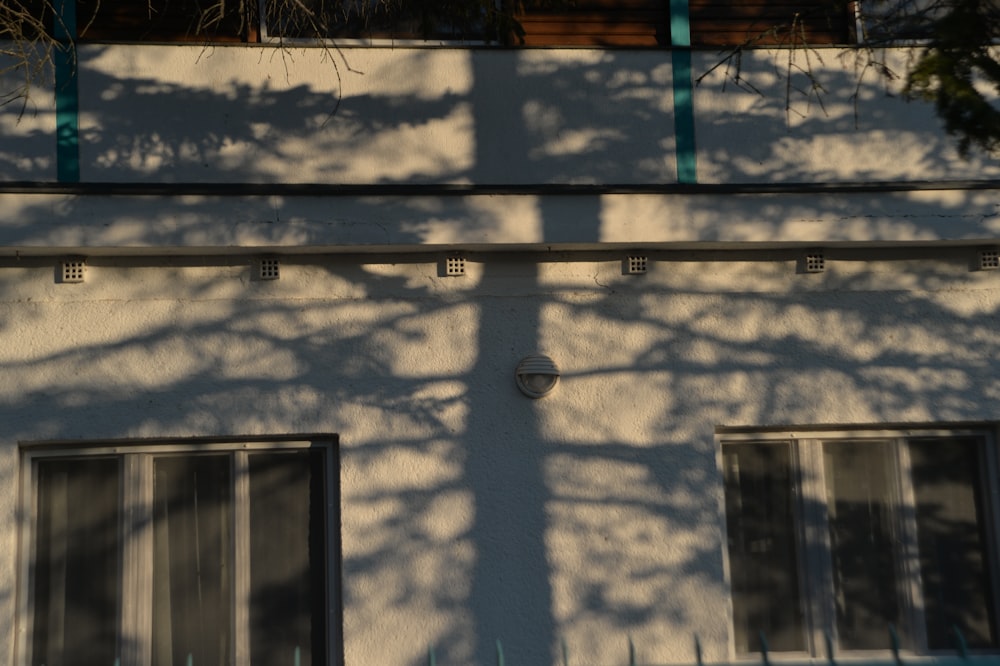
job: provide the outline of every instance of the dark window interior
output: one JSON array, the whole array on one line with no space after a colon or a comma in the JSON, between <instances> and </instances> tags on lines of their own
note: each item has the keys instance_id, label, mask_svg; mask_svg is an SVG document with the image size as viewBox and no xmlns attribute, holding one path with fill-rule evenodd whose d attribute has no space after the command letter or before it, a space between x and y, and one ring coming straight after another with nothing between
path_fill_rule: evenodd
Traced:
<instances>
[{"instance_id":1,"label":"dark window interior","mask_svg":"<svg viewBox=\"0 0 1000 666\"><path fill-rule=\"evenodd\" d=\"M891 624L900 631L903 645L911 648L904 611L899 599L903 577L899 567L903 538L899 535L897 479L893 443L880 441L826 443L823 448L830 540L836 607L836 626L839 645L844 649L883 649L888 647L887 627Z\"/></svg>"},{"instance_id":2,"label":"dark window interior","mask_svg":"<svg viewBox=\"0 0 1000 666\"><path fill-rule=\"evenodd\" d=\"M957 436L757 443L727 443L722 446L736 648L739 655L762 650L759 635L767 636L770 651L805 651L804 632L829 632L840 650L887 650L892 626L902 647L922 653L957 649L956 629L970 649L998 648L992 533L995 528L988 489L996 490L984 465L987 452L981 437ZM804 496L795 488L799 476L824 497ZM806 615L799 611L807 600L811 611Z\"/></svg>"},{"instance_id":3,"label":"dark window interior","mask_svg":"<svg viewBox=\"0 0 1000 666\"><path fill-rule=\"evenodd\" d=\"M846 3L835 0L690 0L689 10L692 45L706 47L783 45L781 46L810 46L852 43L852 14Z\"/></svg>"},{"instance_id":4,"label":"dark window interior","mask_svg":"<svg viewBox=\"0 0 1000 666\"><path fill-rule=\"evenodd\" d=\"M257 28L255 18L256 0L77 0L77 26L79 39L83 41L126 41L149 42L203 41L247 41L255 38Z\"/></svg>"},{"instance_id":5,"label":"dark window interior","mask_svg":"<svg viewBox=\"0 0 1000 666\"><path fill-rule=\"evenodd\" d=\"M182 663L203 664L223 664L231 661L230 619L232 615L233 571L231 561L232 521L231 480L229 455L164 456L154 459L153 568L152 623L153 666L169 666Z\"/></svg>"},{"instance_id":6,"label":"dark window interior","mask_svg":"<svg viewBox=\"0 0 1000 666\"><path fill-rule=\"evenodd\" d=\"M34 584L34 602L32 652L32 665L59 664L66 666L85 666L114 663L117 656L118 598L118 579L122 545L119 502L119 463L116 459L96 458L85 460L51 460L39 464L37 486L36 551L33 570Z\"/></svg>"},{"instance_id":7,"label":"dark window interior","mask_svg":"<svg viewBox=\"0 0 1000 666\"><path fill-rule=\"evenodd\" d=\"M135 618L148 617L151 634L141 638L149 645L151 665L232 664L240 644L254 664L327 665L330 656L328 512L329 498L327 453L321 448L288 448L235 454L231 451L139 454L126 457L84 457L38 460L31 595L32 617L30 649L32 666L110 666L132 651L126 629ZM140 570L149 587L130 578L126 572ZM142 565L142 553L149 553L152 567Z\"/></svg>"},{"instance_id":8,"label":"dark window interior","mask_svg":"<svg viewBox=\"0 0 1000 666\"><path fill-rule=\"evenodd\" d=\"M989 594L991 583L986 557L987 552L979 448L976 439L927 439L911 441L909 447L913 479L920 565L929 648L934 649L954 649L955 643L952 627L958 628L971 648L997 647L996 626Z\"/></svg>"},{"instance_id":9,"label":"dark window interior","mask_svg":"<svg viewBox=\"0 0 1000 666\"><path fill-rule=\"evenodd\" d=\"M322 0L268 0L265 4L266 33L270 38L287 39L311 38L457 41L532 46L576 46L642 48L663 48L671 46L669 0L536 0L520 3L512 18L494 12L492 0L475 3L453 0L415 0L393 8L382 2L368 3ZM113 42L257 42L260 38L257 0L76 0L78 38L82 41ZM851 11L838 0L689 0L691 42L694 47L846 44L852 40ZM45 0L24 0L49 25L53 21Z\"/></svg>"},{"instance_id":10,"label":"dark window interior","mask_svg":"<svg viewBox=\"0 0 1000 666\"><path fill-rule=\"evenodd\" d=\"M764 634L769 649L779 651L800 651L805 649L798 576L798 562L793 517L793 484L790 448L787 444L744 444L724 446L727 527L733 592L734 631L738 653L761 651L760 635Z\"/></svg>"},{"instance_id":11,"label":"dark window interior","mask_svg":"<svg viewBox=\"0 0 1000 666\"><path fill-rule=\"evenodd\" d=\"M320 451L306 451L253 453L249 457L250 569L250 643L251 662L255 664L325 664L326 552L323 456Z\"/></svg>"}]
</instances>

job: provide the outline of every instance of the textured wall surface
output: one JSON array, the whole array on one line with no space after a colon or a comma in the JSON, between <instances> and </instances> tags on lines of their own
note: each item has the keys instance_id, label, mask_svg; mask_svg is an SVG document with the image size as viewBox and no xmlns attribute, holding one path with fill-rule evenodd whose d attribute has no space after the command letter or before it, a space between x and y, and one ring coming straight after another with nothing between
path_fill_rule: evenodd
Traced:
<instances>
[{"instance_id":1,"label":"textured wall surface","mask_svg":"<svg viewBox=\"0 0 1000 666\"><path fill-rule=\"evenodd\" d=\"M998 422L1000 272L977 270L977 249L995 248L1000 226L997 196L981 180L998 176L997 161L977 154L961 160L928 107L903 103L891 85L862 76L848 50L762 51L745 55L738 74L755 90L739 86L717 53L694 52L694 151L700 185L780 185L784 191L667 190L678 181L673 77L669 52L564 49L538 50L90 45L79 48L77 143L81 185L58 183L53 86L39 81L25 107L0 106L0 655L13 655L17 627L19 446L41 441L338 433L340 440L343 629L346 665L423 665L432 646L441 664L493 664L497 638L511 664L553 664L565 639L573 664L624 664L632 638L640 662L693 662L696 634L711 662L733 657L717 432L726 427L876 426ZM516 391L512 374L520 358L540 350L552 356L564 372L555 394L533 402ZM383 190L319 196L281 190L288 184L389 186ZM86 282L61 285L56 277L60 257L86 256ZM414 188L429 185L526 185L523 191L436 193ZM279 281L254 279L254 260L272 252L281 260ZM469 257L466 277L442 277L441 261L454 250ZM980 183L867 189L874 181L933 181L975 179ZM811 275L801 269L808 248L823 248L828 269ZM649 256L648 274L624 275L626 251ZM545 185L615 185L574 194L542 190ZM144 192L91 186L143 184Z\"/></svg>"},{"instance_id":2,"label":"textured wall surface","mask_svg":"<svg viewBox=\"0 0 1000 666\"><path fill-rule=\"evenodd\" d=\"M279 281L254 281L247 258L91 259L84 284L56 284L51 260L26 258L0 267L0 402L3 537L0 541L1 634L9 649L13 629L17 444L32 441L336 432L341 438L344 633L347 664L419 664L434 645L441 663L492 663L495 639L501 638L510 663L550 663L564 637L573 654L594 664L622 663L630 636L642 660L691 662L695 633L712 661L730 656L717 426L982 422L996 419L1000 272L971 271L967 249L879 250L832 255L825 274L797 273L797 251L653 253L647 275L625 276L618 253L479 254L470 257L468 276L443 278L434 255L286 257ZM512 371L520 358L540 349L554 357L564 374L554 395L532 402L516 391Z\"/></svg>"},{"instance_id":3,"label":"textured wall surface","mask_svg":"<svg viewBox=\"0 0 1000 666\"><path fill-rule=\"evenodd\" d=\"M79 49L79 118L80 174L83 181L125 182L508 183L660 183L676 181L674 95L669 52L568 49L318 48L86 45ZM997 159L977 154L961 159L928 104L906 102L900 97L899 82L874 75L852 50L829 49L754 51L744 54L738 68L714 50L693 53L692 76L695 147L699 182L728 183L900 180L995 177L1000 171ZM0 180L54 180L55 109L50 85L39 82L25 108L16 103L0 108L0 127L9 138L0 149ZM886 63L898 74L905 72L909 49L885 52Z\"/></svg>"}]
</instances>

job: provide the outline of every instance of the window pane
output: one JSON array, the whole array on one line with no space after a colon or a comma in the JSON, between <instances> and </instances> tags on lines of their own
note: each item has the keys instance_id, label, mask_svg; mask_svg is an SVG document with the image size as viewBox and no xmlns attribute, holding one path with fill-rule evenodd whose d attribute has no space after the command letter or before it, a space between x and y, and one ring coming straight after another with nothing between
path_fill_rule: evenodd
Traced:
<instances>
[{"instance_id":1,"label":"window pane","mask_svg":"<svg viewBox=\"0 0 1000 666\"><path fill-rule=\"evenodd\" d=\"M880 0L862 2L860 8L860 18L863 29L862 37L868 41L885 43L894 40L928 39L932 37L933 23L940 20L944 14L944 6L932 0Z\"/></svg>"},{"instance_id":2,"label":"window pane","mask_svg":"<svg viewBox=\"0 0 1000 666\"><path fill-rule=\"evenodd\" d=\"M195 455L154 458L154 528L153 615L153 665L169 666L192 664L196 666L229 666L232 649L231 627L232 608L231 533L232 525L230 455Z\"/></svg>"},{"instance_id":3,"label":"window pane","mask_svg":"<svg viewBox=\"0 0 1000 666\"><path fill-rule=\"evenodd\" d=\"M995 623L990 602L991 583L985 556L985 539L982 517L982 489L978 470L979 442L971 438L914 440L909 443L916 508L920 570L923 586L928 648L947 649L956 646L951 627L958 627L971 647L990 647L996 645Z\"/></svg>"},{"instance_id":4,"label":"window pane","mask_svg":"<svg viewBox=\"0 0 1000 666\"><path fill-rule=\"evenodd\" d=\"M696 46L728 46L751 45L757 47L771 45L795 46L852 43L850 27L853 22L853 14L846 10L846 4L819 0L795 0L791 2L775 2L767 0L730 0L726 2L691 2L690 7L690 26L692 43Z\"/></svg>"},{"instance_id":5,"label":"window pane","mask_svg":"<svg viewBox=\"0 0 1000 666\"><path fill-rule=\"evenodd\" d=\"M31 664L57 664L68 666L112 665L117 655L118 581L121 548L119 504L119 469L117 459L94 459L85 460L51 460L38 462L36 548L33 591L34 597L33 635Z\"/></svg>"},{"instance_id":6,"label":"window pane","mask_svg":"<svg viewBox=\"0 0 1000 666\"><path fill-rule=\"evenodd\" d=\"M909 643L900 598L899 546L902 542L898 513L898 479L893 443L885 441L824 442L824 464L835 594L837 638L841 649L884 649L890 646L888 624L894 624L904 644Z\"/></svg>"},{"instance_id":7,"label":"window pane","mask_svg":"<svg viewBox=\"0 0 1000 666\"><path fill-rule=\"evenodd\" d=\"M326 538L325 523L324 460L321 451L253 453L248 457L250 508L250 635L252 664L263 666L275 664L326 664L326 588L325 565Z\"/></svg>"},{"instance_id":8,"label":"window pane","mask_svg":"<svg viewBox=\"0 0 1000 666\"><path fill-rule=\"evenodd\" d=\"M760 650L759 634L764 633L771 651L797 651L805 649L798 576L798 560L793 519L793 479L790 450L788 444L730 444L723 447L725 469L727 525L732 582L736 646L738 654Z\"/></svg>"},{"instance_id":9,"label":"window pane","mask_svg":"<svg viewBox=\"0 0 1000 666\"><path fill-rule=\"evenodd\" d=\"M226 2L222 0L77 0L77 24L80 40L101 40L135 42L146 41L204 41L208 40L235 41L245 37L249 31L256 2Z\"/></svg>"},{"instance_id":10,"label":"window pane","mask_svg":"<svg viewBox=\"0 0 1000 666\"><path fill-rule=\"evenodd\" d=\"M326 0L302 0L294 2L268 0L265 5L268 34L273 37L300 38L377 38L412 39L483 39L484 7L478 3L460 2L456 3L439 0L424 2L394 3L357 1L345 2Z\"/></svg>"}]
</instances>

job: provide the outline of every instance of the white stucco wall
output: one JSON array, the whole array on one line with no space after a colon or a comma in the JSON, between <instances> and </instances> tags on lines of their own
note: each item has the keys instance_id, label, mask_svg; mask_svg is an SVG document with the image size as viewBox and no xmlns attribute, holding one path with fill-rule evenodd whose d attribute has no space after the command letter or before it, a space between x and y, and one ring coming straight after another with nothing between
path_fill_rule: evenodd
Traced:
<instances>
[{"instance_id":1,"label":"white stucco wall","mask_svg":"<svg viewBox=\"0 0 1000 666\"><path fill-rule=\"evenodd\" d=\"M278 282L253 281L249 259L235 257L91 258L85 284L56 284L53 258L4 259L0 271L0 424L0 489L0 641L11 654L16 533L14 526L18 443L40 440L336 432L341 436L342 580L346 664L422 664L433 645L440 663L493 663L494 640L502 638L508 663L551 663L564 637L573 657L594 664L624 663L630 636L643 663L692 662L694 636L701 638L708 661L729 658L728 588L724 577L721 496L715 429L720 426L988 422L997 420L1000 272L972 271L968 248L842 251L821 275L796 272L797 251L651 253L648 274L623 276L620 253L474 254L466 277L440 278L436 255L285 256ZM564 373L554 395L534 403L517 393L511 373L520 358L541 349L552 355Z\"/></svg>"},{"instance_id":2,"label":"white stucco wall","mask_svg":"<svg viewBox=\"0 0 1000 666\"><path fill-rule=\"evenodd\" d=\"M84 182L427 183L573 183L656 184L676 181L673 78L669 52L571 49L377 48L277 48L273 46L85 45L79 48L79 135L81 178ZM900 95L900 79L888 80L863 67L863 54L849 49L824 48L804 50L753 50L743 55L738 71L743 87L733 81L737 72L716 50L693 53L695 139L698 180L707 183L833 182L986 178L1000 174L998 160L974 152L963 160L928 104L906 102ZM51 82L38 81L24 110L17 104L0 107L0 126L7 138L0 150L0 180L55 180L55 111ZM896 74L905 73L911 50L900 48L877 53ZM0 80L6 90L17 84L16 71Z\"/></svg>"},{"instance_id":3,"label":"white stucco wall","mask_svg":"<svg viewBox=\"0 0 1000 666\"><path fill-rule=\"evenodd\" d=\"M0 475L0 655L14 654L18 444L36 441L336 432L341 439L343 625L346 664L422 665L432 645L441 664L492 664L498 638L511 664L551 664L564 638L573 663L623 664L631 637L641 662L693 662L696 634L710 662L731 658L717 427L996 423L999 273L975 270L976 248L996 246L1000 220L995 190L936 185L927 190L634 193L317 196L169 190L144 195L87 191L92 183L197 184L671 184L677 180L670 53L641 51L311 48L88 45L79 51L81 190L30 187L57 179L52 85L38 85L21 120L14 105L0 107L0 180L6 184L0 205ZM698 176L707 184L852 183L996 178L999 165L983 155L960 160L928 107L904 102L865 82L855 116L853 63L825 49L814 69L826 89L822 109L811 96L787 98L774 68L788 52L748 54L742 72L764 96L726 86L717 69L694 90ZM556 394L534 403L515 391L512 374L518 359L539 349L551 354L565 373ZM85 284L57 284L54 267L64 254L88 257ZM252 279L251 264L263 252L280 256L282 278L271 283ZM469 253L469 276L441 278L438 263L448 250ZM824 247L830 268L820 275L799 272L802 251ZM650 255L650 273L625 277L621 267L625 249ZM710 71L718 54L694 53L694 75Z\"/></svg>"},{"instance_id":4,"label":"white stucco wall","mask_svg":"<svg viewBox=\"0 0 1000 666\"><path fill-rule=\"evenodd\" d=\"M662 182L674 179L671 67L663 54L577 50L515 52L489 49L407 48L312 48L90 45L79 49L81 179L85 181L408 183Z\"/></svg>"}]
</instances>

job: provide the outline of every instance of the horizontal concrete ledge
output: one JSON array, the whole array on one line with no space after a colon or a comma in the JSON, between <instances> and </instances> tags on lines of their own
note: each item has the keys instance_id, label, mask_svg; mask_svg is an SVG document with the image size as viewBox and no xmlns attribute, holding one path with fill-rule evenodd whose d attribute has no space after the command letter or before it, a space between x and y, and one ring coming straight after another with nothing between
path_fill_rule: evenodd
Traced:
<instances>
[{"instance_id":1,"label":"horizontal concrete ledge","mask_svg":"<svg viewBox=\"0 0 1000 666\"><path fill-rule=\"evenodd\" d=\"M984 179L980 180L877 181L863 182L705 183L688 184L678 183L597 184L583 183L481 184L446 183L425 183L340 184L326 183L210 183L184 182L164 183L122 182L95 182L79 183L0 181L0 194L54 194L84 196L223 196L344 197L397 196L444 197L514 195L528 196L588 196L615 194L674 194L697 195L743 194L863 193L938 191L950 190L963 191L1000 190L1000 179Z\"/></svg>"}]
</instances>

